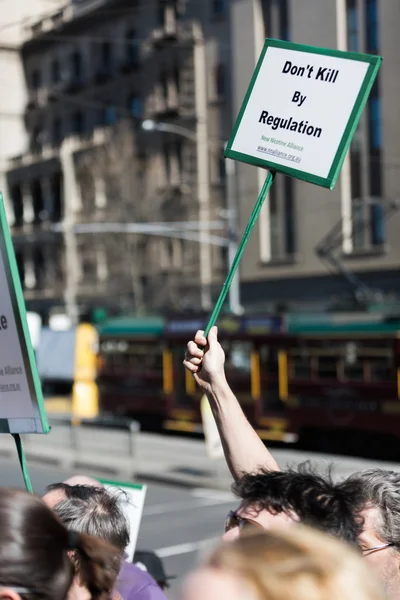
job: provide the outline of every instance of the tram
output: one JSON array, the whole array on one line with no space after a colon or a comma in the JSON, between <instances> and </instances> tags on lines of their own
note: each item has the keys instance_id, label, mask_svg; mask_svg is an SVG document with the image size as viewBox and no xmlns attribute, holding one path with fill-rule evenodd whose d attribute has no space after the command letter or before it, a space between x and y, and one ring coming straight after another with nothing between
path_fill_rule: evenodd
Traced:
<instances>
[{"instance_id":1,"label":"tram","mask_svg":"<svg viewBox=\"0 0 400 600\"><path fill-rule=\"evenodd\" d=\"M400 430L400 319L379 314L373 315L353 314L291 315L280 316L256 315L240 317L222 317L218 323L220 340L225 350L227 378L247 417L262 439L290 442L316 431L376 432L398 437ZM201 433L200 394L193 378L182 366L186 343L198 329L205 329L206 318L189 317L172 319L114 319L103 324L98 330L99 338L97 364L98 412L102 415L130 416L152 425L156 424L165 429Z\"/></svg>"}]
</instances>

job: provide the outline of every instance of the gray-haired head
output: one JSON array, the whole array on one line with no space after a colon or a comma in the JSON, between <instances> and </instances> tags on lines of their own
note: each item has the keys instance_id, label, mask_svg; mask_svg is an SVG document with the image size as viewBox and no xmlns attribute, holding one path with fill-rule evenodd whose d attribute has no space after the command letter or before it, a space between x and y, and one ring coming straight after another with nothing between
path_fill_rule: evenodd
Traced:
<instances>
[{"instance_id":1,"label":"gray-haired head","mask_svg":"<svg viewBox=\"0 0 400 600\"><path fill-rule=\"evenodd\" d=\"M65 497L53 509L67 529L101 538L119 549L122 554L129 543L129 526L122 509L123 492L119 493L111 493L103 488L84 485L71 486L64 484L55 484L62 487ZM54 485L49 487L55 489Z\"/></svg>"},{"instance_id":2,"label":"gray-haired head","mask_svg":"<svg viewBox=\"0 0 400 600\"><path fill-rule=\"evenodd\" d=\"M375 468L357 472L349 477L339 485L344 489L351 499L354 510L360 513L364 510L370 508L377 508L379 516L376 521L375 526L376 531L380 538L386 543L394 544L400 551L400 473L388 470Z\"/></svg>"}]
</instances>

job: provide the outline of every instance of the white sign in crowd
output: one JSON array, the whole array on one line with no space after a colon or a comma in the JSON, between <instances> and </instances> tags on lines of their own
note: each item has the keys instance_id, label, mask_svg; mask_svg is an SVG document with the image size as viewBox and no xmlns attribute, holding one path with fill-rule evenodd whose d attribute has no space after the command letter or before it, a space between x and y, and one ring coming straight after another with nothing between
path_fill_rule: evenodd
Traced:
<instances>
[{"instance_id":1,"label":"white sign in crowd","mask_svg":"<svg viewBox=\"0 0 400 600\"><path fill-rule=\"evenodd\" d=\"M23 296L2 197L0 196L0 346L0 431L10 433L43 433L49 430L44 410L42 394L27 323Z\"/></svg>"}]
</instances>

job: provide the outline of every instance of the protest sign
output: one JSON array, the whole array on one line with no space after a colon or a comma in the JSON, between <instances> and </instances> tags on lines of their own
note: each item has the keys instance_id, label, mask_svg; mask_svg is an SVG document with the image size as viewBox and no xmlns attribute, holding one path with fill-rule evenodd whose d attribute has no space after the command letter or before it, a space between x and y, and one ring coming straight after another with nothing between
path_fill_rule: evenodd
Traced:
<instances>
[{"instance_id":1,"label":"protest sign","mask_svg":"<svg viewBox=\"0 0 400 600\"><path fill-rule=\"evenodd\" d=\"M267 39L226 149L225 156L257 166L267 168L332 189L336 182L344 159L382 60L380 56L352 53L313 47Z\"/></svg>"},{"instance_id":2,"label":"protest sign","mask_svg":"<svg viewBox=\"0 0 400 600\"><path fill-rule=\"evenodd\" d=\"M46 416L40 382L26 316L25 305L12 242L7 222L3 199L0 194L0 352L0 433L47 433L49 428Z\"/></svg>"},{"instance_id":3,"label":"protest sign","mask_svg":"<svg viewBox=\"0 0 400 600\"><path fill-rule=\"evenodd\" d=\"M132 562L136 547L137 540L147 491L147 486L142 484L118 482L104 479L99 479L106 489L110 489L111 493L121 489L126 495L126 501L123 500L122 507L129 524L130 542L125 551L127 555L127 560Z\"/></svg>"},{"instance_id":4,"label":"protest sign","mask_svg":"<svg viewBox=\"0 0 400 600\"><path fill-rule=\"evenodd\" d=\"M205 330L206 337L217 319L238 267L246 245L277 172L332 189L337 181L343 162L382 61L380 56L338 51L267 39L252 78L230 138L224 153L225 157L241 161L268 170L267 176L260 192L227 277Z\"/></svg>"}]
</instances>

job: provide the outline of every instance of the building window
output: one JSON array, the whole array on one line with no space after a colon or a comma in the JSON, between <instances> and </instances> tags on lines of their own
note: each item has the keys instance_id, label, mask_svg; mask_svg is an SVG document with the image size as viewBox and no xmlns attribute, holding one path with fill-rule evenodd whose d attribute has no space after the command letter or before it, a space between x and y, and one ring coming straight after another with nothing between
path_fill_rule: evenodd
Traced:
<instances>
[{"instance_id":1,"label":"building window","mask_svg":"<svg viewBox=\"0 0 400 600\"><path fill-rule=\"evenodd\" d=\"M381 110L380 79L379 75L373 86L368 103L367 117L368 121L369 170L369 194L371 198L370 213L370 238L373 246L382 245L385 241L385 217L384 210L381 203L383 195L382 166L382 131ZM366 28L366 50L370 53L379 53L379 37L378 0L365 0Z\"/></svg>"},{"instance_id":2,"label":"building window","mask_svg":"<svg viewBox=\"0 0 400 600\"><path fill-rule=\"evenodd\" d=\"M165 17L165 0L159 0L158 7L158 22L160 26L163 26L164 25Z\"/></svg>"},{"instance_id":3,"label":"building window","mask_svg":"<svg viewBox=\"0 0 400 600\"><path fill-rule=\"evenodd\" d=\"M278 191L276 186L272 186L269 193L270 222L270 238L271 242L270 251L271 258L277 258L281 255L280 248L280 241L282 233L280 218L279 214Z\"/></svg>"},{"instance_id":4,"label":"building window","mask_svg":"<svg viewBox=\"0 0 400 600\"><path fill-rule=\"evenodd\" d=\"M289 256L294 255L296 251L296 240L295 217L294 192L294 183L293 179L289 177L284 177L284 210L285 232L285 254Z\"/></svg>"},{"instance_id":5,"label":"building window","mask_svg":"<svg viewBox=\"0 0 400 600\"><path fill-rule=\"evenodd\" d=\"M226 177L226 164L224 154L224 150L221 150L218 156L218 172L219 182L221 183L225 183Z\"/></svg>"},{"instance_id":6,"label":"building window","mask_svg":"<svg viewBox=\"0 0 400 600\"><path fill-rule=\"evenodd\" d=\"M62 200L63 196L62 185L63 179L61 173L57 173L52 177L51 182L51 188L53 201L52 220L54 222L60 222L63 218L63 204Z\"/></svg>"},{"instance_id":7,"label":"building window","mask_svg":"<svg viewBox=\"0 0 400 600\"><path fill-rule=\"evenodd\" d=\"M131 95L128 102L128 109L130 113L131 116L135 118L140 118L142 117L143 109L143 103L142 98L136 95Z\"/></svg>"},{"instance_id":8,"label":"building window","mask_svg":"<svg viewBox=\"0 0 400 600\"><path fill-rule=\"evenodd\" d=\"M366 239L365 218L365 205L363 201L362 168L362 140L358 130L355 135L350 148L351 193L352 200L351 215L352 243L354 249L360 249L364 247ZM347 32L347 46L349 51L356 52L360 51L360 17L358 5L358 0L346 0Z\"/></svg>"},{"instance_id":9,"label":"building window","mask_svg":"<svg viewBox=\"0 0 400 600\"><path fill-rule=\"evenodd\" d=\"M164 71L161 75L160 79L162 98L167 104L168 100L168 76L166 72Z\"/></svg>"},{"instance_id":10,"label":"building window","mask_svg":"<svg viewBox=\"0 0 400 600\"><path fill-rule=\"evenodd\" d=\"M110 70L112 66L112 47L110 42L104 42L101 46L101 68L106 71Z\"/></svg>"},{"instance_id":11,"label":"building window","mask_svg":"<svg viewBox=\"0 0 400 600\"><path fill-rule=\"evenodd\" d=\"M352 209L352 241L354 249L362 249L371 245L376 247L385 243L385 217L382 205L383 190L382 171L382 133L380 83L379 76L374 84L370 94L366 112L367 138L362 138L357 131L350 152ZM361 42L362 37L360 26L361 18L359 9L361 0L347 0L346 4L347 16L347 36L348 50L356 52L364 49L370 53L379 53L379 35L378 0L364 0L365 28L365 47ZM362 170L368 171L368 178L363 186Z\"/></svg>"},{"instance_id":12,"label":"building window","mask_svg":"<svg viewBox=\"0 0 400 600\"><path fill-rule=\"evenodd\" d=\"M372 92L369 106L368 115L369 125L369 129L370 149L372 150L381 149L381 104L379 95L377 89L374 94Z\"/></svg>"},{"instance_id":13,"label":"building window","mask_svg":"<svg viewBox=\"0 0 400 600\"><path fill-rule=\"evenodd\" d=\"M25 284L25 268L24 257L22 251L17 250L15 254L16 254L16 259L18 270L19 275L22 287L24 290Z\"/></svg>"},{"instance_id":14,"label":"building window","mask_svg":"<svg viewBox=\"0 0 400 600\"><path fill-rule=\"evenodd\" d=\"M40 247L36 247L33 252L34 270L34 274L36 285L35 287L42 290L45 286L46 277L45 264L45 258L43 249Z\"/></svg>"},{"instance_id":15,"label":"building window","mask_svg":"<svg viewBox=\"0 0 400 600\"><path fill-rule=\"evenodd\" d=\"M383 206L380 202L372 202L371 207L371 241L373 246L379 246L384 244L386 239L385 222L385 214Z\"/></svg>"},{"instance_id":16,"label":"building window","mask_svg":"<svg viewBox=\"0 0 400 600\"><path fill-rule=\"evenodd\" d=\"M56 117L53 122L52 133L52 137L53 143L57 145L61 142L62 138L62 124L61 119L60 117Z\"/></svg>"},{"instance_id":17,"label":"building window","mask_svg":"<svg viewBox=\"0 0 400 600\"><path fill-rule=\"evenodd\" d=\"M84 114L80 111L76 111L72 116L72 123L71 125L72 133L79 134L83 133L84 131Z\"/></svg>"},{"instance_id":18,"label":"building window","mask_svg":"<svg viewBox=\"0 0 400 600\"><path fill-rule=\"evenodd\" d=\"M104 116L104 120L105 124L110 126L111 125L115 124L117 119L116 107L111 105L106 107Z\"/></svg>"},{"instance_id":19,"label":"building window","mask_svg":"<svg viewBox=\"0 0 400 600\"><path fill-rule=\"evenodd\" d=\"M179 96L181 81L181 76L180 69L178 65L176 65L173 70L173 80L176 90L176 91Z\"/></svg>"},{"instance_id":20,"label":"building window","mask_svg":"<svg viewBox=\"0 0 400 600\"><path fill-rule=\"evenodd\" d=\"M42 149L42 144L43 134L42 130L40 126L35 126L32 132L31 143L31 149L33 153L40 153Z\"/></svg>"},{"instance_id":21,"label":"building window","mask_svg":"<svg viewBox=\"0 0 400 600\"><path fill-rule=\"evenodd\" d=\"M279 0L279 28L280 30L279 35L280 39L288 41L290 40L289 16L288 0Z\"/></svg>"},{"instance_id":22,"label":"building window","mask_svg":"<svg viewBox=\"0 0 400 600\"><path fill-rule=\"evenodd\" d=\"M45 221L46 215L44 209L44 202L42 188L41 184L39 180L35 180L32 184L31 190L33 206L34 216L34 224L36 225L40 224L44 219Z\"/></svg>"},{"instance_id":23,"label":"building window","mask_svg":"<svg viewBox=\"0 0 400 600\"><path fill-rule=\"evenodd\" d=\"M348 50L354 52L359 52L359 21L358 0L347 0L347 4L346 8L347 12L347 40Z\"/></svg>"},{"instance_id":24,"label":"building window","mask_svg":"<svg viewBox=\"0 0 400 600\"><path fill-rule=\"evenodd\" d=\"M366 24L366 36L367 46L366 51L372 53L377 53L379 50L379 31L378 8L378 0L365 0Z\"/></svg>"},{"instance_id":25,"label":"building window","mask_svg":"<svg viewBox=\"0 0 400 600\"><path fill-rule=\"evenodd\" d=\"M367 115L368 121L368 135L369 157L369 188L370 196L380 198L383 192L382 177L382 134L381 111L381 102L379 90L379 78L374 85L368 103Z\"/></svg>"},{"instance_id":26,"label":"building window","mask_svg":"<svg viewBox=\"0 0 400 600\"><path fill-rule=\"evenodd\" d=\"M211 0L211 4L212 14L215 15L219 16L225 13L227 3L226 0Z\"/></svg>"},{"instance_id":27,"label":"building window","mask_svg":"<svg viewBox=\"0 0 400 600\"><path fill-rule=\"evenodd\" d=\"M32 73L31 80L31 85L33 90L38 90L41 86L41 73L39 69L34 69Z\"/></svg>"},{"instance_id":28,"label":"building window","mask_svg":"<svg viewBox=\"0 0 400 600\"><path fill-rule=\"evenodd\" d=\"M225 67L223 64L219 64L216 68L216 75L215 73L216 81L216 97L219 98L224 98L226 91L226 80Z\"/></svg>"},{"instance_id":29,"label":"building window","mask_svg":"<svg viewBox=\"0 0 400 600\"><path fill-rule=\"evenodd\" d=\"M56 59L52 61L51 68L51 75L52 83L56 84L60 82L61 78L61 74L60 63L58 59Z\"/></svg>"},{"instance_id":30,"label":"building window","mask_svg":"<svg viewBox=\"0 0 400 600\"><path fill-rule=\"evenodd\" d=\"M366 243L366 228L365 209L365 205L361 198L353 199L352 208L352 237L353 245L355 249L361 249L365 247Z\"/></svg>"},{"instance_id":31,"label":"building window","mask_svg":"<svg viewBox=\"0 0 400 600\"><path fill-rule=\"evenodd\" d=\"M76 51L74 52L73 52L70 59L71 63L71 75L73 80L80 82L82 79L83 72L82 63L82 58L81 54L77 51Z\"/></svg>"},{"instance_id":32,"label":"building window","mask_svg":"<svg viewBox=\"0 0 400 600\"><path fill-rule=\"evenodd\" d=\"M179 185L182 183L183 169L183 145L182 140L178 139L173 144L173 153L175 164L175 168L174 179L173 183Z\"/></svg>"},{"instance_id":33,"label":"building window","mask_svg":"<svg viewBox=\"0 0 400 600\"><path fill-rule=\"evenodd\" d=\"M171 180L171 165L170 148L169 144L165 143L163 145L163 160L165 177L165 181L168 185L169 184Z\"/></svg>"},{"instance_id":34,"label":"building window","mask_svg":"<svg viewBox=\"0 0 400 600\"><path fill-rule=\"evenodd\" d=\"M262 0L262 11L264 27L264 35L267 37L273 37L272 28L271 5L272 0Z\"/></svg>"},{"instance_id":35,"label":"building window","mask_svg":"<svg viewBox=\"0 0 400 600\"><path fill-rule=\"evenodd\" d=\"M289 177L284 177L275 185L270 189L265 207L266 210L260 218L260 233L263 237L260 240L260 246L261 260L264 262L291 258L296 254L297 250L296 210L294 181Z\"/></svg>"},{"instance_id":36,"label":"building window","mask_svg":"<svg viewBox=\"0 0 400 600\"><path fill-rule=\"evenodd\" d=\"M12 201L14 216L14 227L21 227L23 224L24 211L23 208L23 197L20 185L16 185L12 187L11 193Z\"/></svg>"},{"instance_id":37,"label":"building window","mask_svg":"<svg viewBox=\"0 0 400 600\"><path fill-rule=\"evenodd\" d=\"M261 0L261 7L262 11L265 35L268 37L274 37L283 40L290 41L290 19L289 0Z\"/></svg>"},{"instance_id":38,"label":"building window","mask_svg":"<svg viewBox=\"0 0 400 600\"><path fill-rule=\"evenodd\" d=\"M139 43L136 34L135 30L129 30L126 36L126 59L128 64L137 64L139 61Z\"/></svg>"}]
</instances>

